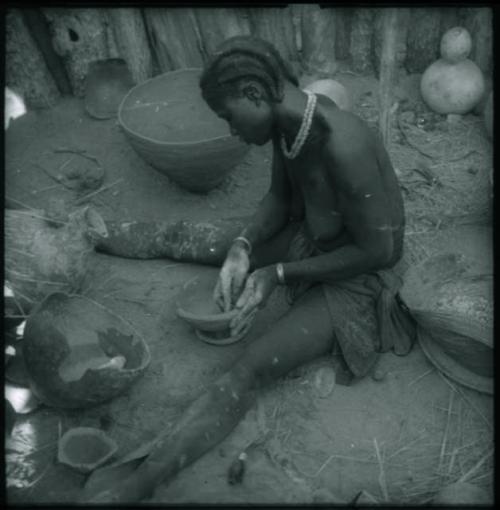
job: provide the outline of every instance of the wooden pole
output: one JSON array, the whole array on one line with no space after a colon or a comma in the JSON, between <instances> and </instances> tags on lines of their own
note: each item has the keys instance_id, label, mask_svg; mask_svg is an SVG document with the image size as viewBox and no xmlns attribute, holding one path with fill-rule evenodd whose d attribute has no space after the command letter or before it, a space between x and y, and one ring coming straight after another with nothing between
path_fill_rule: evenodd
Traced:
<instances>
[{"instance_id":1,"label":"wooden pole","mask_svg":"<svg viewBox=\"0 0 500 510\"><path fill-rule=\"evenodd\" d=\"M140 8L122 8L110 7L107 11L119 54L126 62L135 82L140 83L151 77L153 73L153 64L145 26Z\"/></svg>"},{"instance_id":2,"label":"wooden pole","mask_svg":"<svg viewBox=\"0 0 500 510\"><path fill-rule=\"evenodd\" d=\"M355 73L368 74L372 69L372 55L373 51L372 44L374 26L375 12L375 8L354 8L352 15L350 39L350 52L352 63L352 68Z\"/></svg>"},{"instance_id":3,"label":"wooden pole","mask_svg":"<svg viewBox=\"0 0 500 510\"><path fill-rule=\"evenodd\" d=\"M409 26L407 40L407 52L405 65L409 73L423 73L429 65L439 58L439 50L442 33L440 32L441 20L443 8L427 6L429 7L412 7L410 13Z\"/></svg>"},{"instance_id":4,"label":"wooden pole","mask_svg":"<svg viewBox=\"0 0 500 510\"><path fill-rule=\"evenodd\" d=\"M22 9L8 9L5 18L5 85L11 88L15 92L21 94L28 108L52 107L59 98L60 93L52 75L49 70L36 42L31 35L22 16Z\"/></svg>"},{"instance_id":5,"label":"wooden pole","mask_svg":"<svg viewBox=\"0 0 500 510\"><path fill-rule=\"evenodd\" d=\"M335 55L335 31L336 27L335 18L336 14L335 9L327 7L323 8L318 5L308 4L302 8L301 22L302 60L303 66L308 73L312 74L316 73L319 77L326 77L334 74L338 67Z\"/></svg>"},{"instance_id":6,"label":"wooden pole","mask_svg":"<svg viewBox=\"0 0 500 510\"><path fill-rule=\"evenodd\" d=\"M393 92L396 71L397 59L397 46L396 44L399 27L399 15L398 8L386 8L383 13L382 34L382 43L379 82L379 126L385 146L389 150L390 140L391 108L392 108Z\"/></svg>"},{"instance_id":7,"label":"wooden pole","mask_svg":"<svg viewBox=\"0 0 500 510\"><path fill-rule=\"evenodd\" d=\"M164 7L160 8L147 7L143 10L146 29L150 35L151 51L155 56L161 72L165 72L176 69L192 67L203 67L204 50L198 37L197 24L193 9L185 7L175 8Z\"/></svg>"},{"instance_id":8,"label":"wooden pole","mask_svg":"<svg viewBox=\"0 0 500 510\"><path fill-rule=\"evenodd\" d=\"M72 92L70 83L63 64L59 57L54 50L46 20L40 8L34 9L23 9L22 13L25 23L29 30L32 37L39 49L57 85L60 92L65 95L70 95Z\"/></svg>"},{"instance_id":9,"label":"wooden pole","mask_svg":"<svg viewBox=\"0 0 500 510\"><path fill-rule=\"evenodd\" d=\"M464 20L463 25L470 33L472 40L472 50L469 58L474 61L483 72L487 75L491 73L493 66L493 43L492 9L487 7L469 8L463 9Z\"/></svg>"}]
</instances>

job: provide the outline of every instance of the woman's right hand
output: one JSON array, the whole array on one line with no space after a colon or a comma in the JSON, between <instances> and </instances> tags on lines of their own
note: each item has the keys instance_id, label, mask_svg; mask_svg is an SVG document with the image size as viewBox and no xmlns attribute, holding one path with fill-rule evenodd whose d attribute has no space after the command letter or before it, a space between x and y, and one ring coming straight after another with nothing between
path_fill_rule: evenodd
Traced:
<instances>
[{"instance_id":1,"label":"woman's right hand","mask_svg":"<svg viewBox=\"0 0 500 510\"><path fill-rule=\"evenodd\" d=\"M231 246L226 257L225 261L219 274L219 278L214 291L214 299L217 304L223 308L224 312L230 311L237 300L243 288L249 270L250 264L249 255L247 249L242 244L236 243Z\"/></svg>"}]
</instances>

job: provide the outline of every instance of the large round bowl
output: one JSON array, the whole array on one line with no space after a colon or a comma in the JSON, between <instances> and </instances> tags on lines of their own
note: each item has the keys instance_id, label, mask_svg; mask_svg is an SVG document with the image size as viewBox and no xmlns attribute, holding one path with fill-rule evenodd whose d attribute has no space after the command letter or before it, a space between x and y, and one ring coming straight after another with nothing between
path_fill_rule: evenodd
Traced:
<instances>
[{"instance_id":1,"label":"large round bowl","mask_svg":"<svg viewBox=\"0 0 500 510\"><path fill-rule=\"evenodd\" d=\"M27 319L23 341L23 352L25 364L33 393L47 405L65 408L82 408L102 403L122 393L143 374L150 361L150 353L147 344L137 331L120 317L98 303L85 297L57 292L50 295L36 307Z\"/></svg>"},{"instance_id":2,"label":"large round bowl","mask_svg":"<svg viewBox=\"0 0 500 510\"><path fill-rule=\"evenodd\" d=\"M203 100L199 84L201 69L191 68L168 72L153 78L131 89L121 103L118 113L118 120L133 148L148 163L187 190L195 192L206 192L220 184L230 170L236 166L247 153L249 146L230 134L228 125L213 112Z\"/></svg>"},{"instance_id":3,"label":"large round bowl","mask_svg":"<svg viewBox=\"0 0 500 510\"><path fill-rule=\"evenodd\" d=\"M493 376L494 372L493 297L493 280L491 275L474 272L472 262L460 254L453 252L443 252L436 255L432 255L412 267L405 273L401 296L410 309L412 314L418 325L417 332L420 346L427 357L440 371L458 383L481 392L492 394L494 385Z\"/></svg>"}]
</instances>

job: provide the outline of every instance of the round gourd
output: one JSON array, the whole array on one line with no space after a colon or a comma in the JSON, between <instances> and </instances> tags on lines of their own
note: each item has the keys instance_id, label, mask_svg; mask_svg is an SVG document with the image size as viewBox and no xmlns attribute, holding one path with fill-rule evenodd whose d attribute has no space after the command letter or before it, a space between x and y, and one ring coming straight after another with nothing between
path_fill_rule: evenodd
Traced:
<instances>
[{"instance_id":1,"label":"round gourd","mask_svg":"<svg viewBox=\"0 0 500 510\"><path fill-rule=\"evenodd\" d=\"M349 94L344 86L336 80L330 79L320 79L322 80L317 80L307 85L304 89L317 94L321 94L326 96L335 102L340 109L350 111L352 108L352 102Z\"/></svg>"},{"instance_id":2,"label":"round gourd","mask_svg":"<svg viewBox=\"0 0 500 510\"><path fill-rule=\"evenodd\" d=\"M440 53L442 58L450 63L456 63L461 61L467 59L470 53L472 44L471 38L469 33L465 28L457 26L450 29L442 36L440 47Z\"/></svg>"},{"instance_id":3,"label":"round gourd","mask_svg":"<svg viewBox=\"0 0 500 510\"><path fill-rule=\"evenodd\" d=\"M427 105L436 112L442 114L464 114L472 110L476 104L480 101L485 89L484 77L480 69L475 63L468 59L453 64L443 59L439 59L428 67L422 76L420 87L422 97Z\"/></svg>"},{"instance_id":4,"label":"round gourd","mask_svg":"<svg viewBox=\"0 0 500 510\"><path fill-rule=\"evenodd\" d=\"M485 106L484 113L484 121L486 130L490 139L492 139L493 135L493 92L490 92Z\"/></svg>"}]
</instances>

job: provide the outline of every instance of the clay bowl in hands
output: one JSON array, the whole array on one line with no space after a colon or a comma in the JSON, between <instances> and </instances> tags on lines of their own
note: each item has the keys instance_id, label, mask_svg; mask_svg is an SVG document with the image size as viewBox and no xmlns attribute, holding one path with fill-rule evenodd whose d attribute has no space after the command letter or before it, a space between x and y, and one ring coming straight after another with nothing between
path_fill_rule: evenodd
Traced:
<instances>
[{"instance_id":1,"label":"clay bowl in hands","mask_svg":"<svg viewBox=\"0 0 500 510\"><path fill-rule=\"evenodd\" d=\"M215 302L213 298L213 293L218 275L218 271L201 274L197 276L186 284L177 299L177 315L194 328L197 335L200 339L208 343L216 345L228 345L237 342L245 336L246 332L237 336L231 336L230 327L231 320L237 315L237 311L222 312L220 308Z\"/></svg>"}]
</instances>

